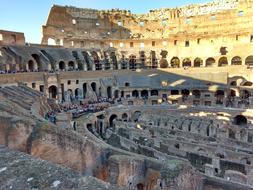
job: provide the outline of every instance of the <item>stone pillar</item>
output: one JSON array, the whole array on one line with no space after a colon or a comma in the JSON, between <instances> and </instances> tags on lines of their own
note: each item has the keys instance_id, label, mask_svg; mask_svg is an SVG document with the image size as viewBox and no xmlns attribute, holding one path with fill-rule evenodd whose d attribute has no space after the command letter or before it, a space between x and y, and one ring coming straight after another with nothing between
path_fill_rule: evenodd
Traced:
<instances>
[{"instance_id":1,"label":"stone pillar","mask_svg":"<svg viewBox=\"0 0 253 190\"><path fill-rule=\"evenodd\" d=\"M58 74L60 73L56 74L57 80L57 99L60 103L62 100L62 96L61 81L60 74Z\"/></svg>"},{"instance_id":2,"label":"stone pillar","mask_svg":"<svg viewBox=\"0 0 253 190\"><path fill-rule=\"evenodd\" d=\"M105 62L104 61L100 61L100 62L102 66L102 70L105 70Z\"/></svg>"},{"instance_id":3,"label":"stone pillar","mask_svg":"<svg viewBox=\"0 0 253 190\"><path fill-rule=\"evenodd\" d=\"M211 177L215 176L215 169L213 165L209 164L205 164L205 173L207 176L211 176Z\"/></svg>"},{"instance_id":4,"label":"stone pillar","mask_svg":"<svg viewBox=\"0 0 253 190\"><path fill-rule=\"evenodd\" d=\"M78 63L76 61L74 64L74 68L75 70L78 69Z\"/></svg>"},{"instance_id":5,"label":"stone pillar","mask_svg":"<svg viewBox=\"0 0 253 190\"><path fill-rule=\"evenodd\" d=\"M87 71L87 65L86 61L83 65L83 70L86 71Z\"/></svg>"},{"instance_id":6,"label":"stone pillar","mask_svg":"<svg viewBox=\"0 0 253 190\"><path fill-rule=\"evenodd\" d=\"M95 71L96 69L95 63L93 63L92 66L92 70Z\"/></svg>"}]
</instances>

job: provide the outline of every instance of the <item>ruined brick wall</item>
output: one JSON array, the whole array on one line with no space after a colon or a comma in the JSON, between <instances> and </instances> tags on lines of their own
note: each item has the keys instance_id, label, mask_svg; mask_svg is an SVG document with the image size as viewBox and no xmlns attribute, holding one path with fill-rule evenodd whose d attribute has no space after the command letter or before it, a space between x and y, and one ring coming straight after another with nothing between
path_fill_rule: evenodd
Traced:
<instances>
[{"instance_id":1,"label":"ruined brick wall","mask_svg":"<svg viewBox=\"0 0 253 190\"><path fill-rule=\"evenodd\" d=\"M10 31L0 30L0 46L3 45L24 45L25 43L25 38L24 33Z\"/></svg>"}]
</instances>

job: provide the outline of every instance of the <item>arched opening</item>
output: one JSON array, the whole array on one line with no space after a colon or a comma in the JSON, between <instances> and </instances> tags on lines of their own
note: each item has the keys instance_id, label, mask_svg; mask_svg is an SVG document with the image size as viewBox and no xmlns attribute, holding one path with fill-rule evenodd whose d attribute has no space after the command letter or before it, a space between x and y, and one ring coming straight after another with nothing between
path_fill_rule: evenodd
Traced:
<instances>
[{"instance_id":1,"label":"arched opening","mask_svg":"<svg viewBox=\"0 0 253 190\"><path fill-rule=\"evenodd\" d=\"M110 87L107 87L107 96L108 98L112 98L112 87L108 86Z\"/></svg>"},{"instance_id":2,"label":"arched opening","mask_svg":"<svg viewBox=\"0 0 253 190\"><path fill-rule=\"evenodd\" d=\"M245 116L241 115L238 115L234 117L234 122L232 122L236 125L247 125L248 121L247 123L247 118Z\"/></svg>"},{"instance_id":3,"label":"arched opening","mask_svg":"<svg viewBox=\"0 0 253 190\"><path fill-rule=\"evenodd\" d=\"M228 62L227 57L221 57L218 62L218 66L221 67L229 65L228 64Z\"/></svg>"},{"instance_id":4,"label":"arched opening","mask_svg":"<svg viewBox=\"0 0 253 190\"><path fill-rule=\"evenodd\" d=\"M223 103L223 101L225 94L223 90L217 90L215 93L216 100L216 104L222 105Z\"/></svg>"},{"instance_id":5,"label":"arched opening","mask_svg":"<svg viewBox=\"0 0 253 190\"><path fill-rule=\"evenodd\" d=\"M179 95L179 90L171 90L171 95Z\"/></svg>"},{"instance_id":6,"label":"arched opening","mask_svg":"<svg viewBox=\"0 0 253 190\"><path fill-rule=\"evenodd\" d=\"M207 59L206 62L206 67L211 67L215 65L215 59L211 57Z\"/></svg>"},{"instance_id":7,"label":"arched opening","mask_svg":"<svg viewBox=\"0 0 253 190\"><path fill-rule=\"evenodd\" d=\"M32 56L36 62L38 66L38 71L43 71L42 65L41 64L39 55L35 54L32 54Z\"/></svg>"},{"instance_id":8,"label":"arched opening","mask_svg":"<svg viewBox=\"0 0 253 190\"><path fill-rule=\"evenodd\" d=\"M180 61L178 57L173 57L171 60L171 67L174 68L179 68L180 66Z\"/></svg>"},{"instance_id":9,"label":"arched opening","mask_svg":"<svg viewBox=\"0 0 253 190\"><path fill-rule=\"evenodd\" d=\"M210 133L210 127L208 126L207 125L206 132L207 137L209 137Z\"/></svg>"},{"instance_id":10,"label":"arched opening","mask_svg":"<svg viewBox=\"0 0 253 190\"><path fill-rule=\"evenodd\" d=\"M185 96L189 96L190 92L188 89L183 89L181 92L182 95Z\"/></svg>"},{"instance_id":11,"label":"arched opening","mask_svg":"<svg viewBox=\"0 0 253 190\"><path fill-rule=\"evenodd\" d=\"M237 137L234 135L236 135L234 129L233 131L230 127L228 130L228 132L229 138L234 139Z\"/></svg>"},{"instance_id":12,"label":"arched opening","mask_svg":"<svg viewBox=\"0 0 253 190\"><path fill-rule=\"evenodd\" d=\"M83 98L85 99L86 98L87 88L87 83L83 83Z\"/></svg>"},{"instance_id":13,"label":"arched opening","mask_svg":"<svg viewBox=\"0 0 253 190\"><path fill-rule=\"evenodd\" d=\"M151 51L151 68L157 68L158 60L157 62L156 52L155 51Z\"/></svg>"},{"instance_id":14,"label":"arched opening","mask_svg":"<svg viewBox=\"0 0 253 190\"><path fill-rule=\"evenodd\" d=\"M119 90L115 90L114 93L114 98L117 98L115 99L119 98Z\"/></svg>"},{"instance_id":15,"label":"arched opening","mask_svg":"<svg viewBox=\"0 0 253 190\"><path fill-rule=\"evenodd\" d=\"M144 185L142 183L138 183L140 184L137 184L137 190L144 190Z\"/></svg>"},{"instance_id":16,"label":"arched opening","mask_svg":"<svg viewBox=\"0 0 253 190\"><path fill-rule=\"evenodd\" d=\"M72 102L74 99L73 95L74 97L72 89L68 89L67 92L68 97L69 95L69 100Z\"/></svg>"},{"instance_id":17,"label":"arched opening","mask_svg":"<svg viewBox=\"0 0 253 190\"><path fill-rule=\"evenodd\" d=\"M183 61L182 66L185 67L191 67L191 60L189 58L185 58Z\"/></svg>"},{"instance_id":18,"label":"arched opening","mask_svg":"<svg viewBox=\"0 0 253 190\"><path fill-rule=\"evenodd\" d=\"M237 56L233 57L231 61L231 65L242 65L242 61L241 57Z\"/></svg>"},{"instance_id":19,"label":"arched opening","mask_svg":"<svg viewBox=\"0 0 253 190\"><path fill-rule=\"evenodd\" d=\"M132 69L136 69L137 65L136 64L137 59L136 61L136 56L134 55L130 55L129 60L129 68Z\"/></svg>"},{"instance_id":20,"label":"arched opening","mask_svg":"<svg viewBox=\"0 0 253 190\"><path fill-rule=\"evenodd\" d=\"M252 86L252 82L248 81L247 81L243 83L242 86Z\"/></svg>"},{"instance_id":21,"label":"arched opening","mask_svg":"<svg viewBox=\"0 0 253 190\"><path fill-rule=\"evenodd\" d=\"M48 88L49 96L50 99L56 99L57 97L57 87L53 85L54 86L51 86Z\"/></svg>"},{"instance_id":22,"label":"arched opening","mask_svg":"<svg viewBox=\"0 0 253 190\"><path fill-rule=\"evenodd\" d=\"M229 93L230 98L231 97L235 97L236 95L236 91L232 89L231 89Z\"/></svg>"},{"instance_id":23,"label":"arched opening","mask_svg":"<svg viewBox=\"0 0 253 190\"><path fill-rule=\"evenodd\" d=\"M75 91L75 98L79 98L79 88L76 88Z\"/></svg>"},{"instance_id":24,"label":"arched opening","mask_svg":"<svg viewBox=\"0 0 253 190\"><path fill-rule=\"evenodd\" d=\"M87 65L87 70L92 70L92 64L90 63L92 63L89 55L88 52L84 51L83 50L82 54L84 58L85 62Z\"/></svg>"},{"instance_id":25,"label":"arched opening","mask_svg":"<svg viewBox=\"0 0 253 190\"><path fill-rule=\"evenodd\" d=\"M249 66L253 66L253 56L251 55L252 56L248 56L245 61L245 64Z\"/></svg>"},{"instance_id":26,"label":"arched opening","mask_svg":"<svg viewBox=\"0 0 253 190\"><path fill-rule=\"evenodd\" d=\"M141 93L141 97L147 99L148 97L148 91L146 90L142 90Z\"/></svg>"},{"instance_id":27,"label":"arched opening","mask_svg":"<svg viewBox=\"0 0 253 190\"><path fill-rule=\"evenodd\" d=\"M125 123L126 121L127 123L128 117L127 113L123 113L122 115L122 119Z\"/></svg>"},{"instance_id":28,"label":"arched opening","mask_svg":"<svg viewBox=\"0 0 253 190\"><path fill-rule=\"evenodd\" d=\"M66 67L65 62L61 61L59 63L59 70L61 70L61 71L66 69Z\"/></svg>"},{"instance_id":29,"label":"arched opening","mask_svg":"<svg viewBox=\"0 0 253 190\"><path fill-rule=\"evenodd\" d=\"M140 63L139 67L136 68L144 68L146 60L146 58L145 51L140 51L139 53L140 57L139 61L140 59Z\"/></svg>"},{"instance_id":30,"label":"arched opening","mask_svg":"<svg viewBox=\"0 0 253 190\"><path fill-rule=\"evenodd\" d=\"M95 69L98 70L102 70L102 65L99 59L99 57L97 53L98 52L93 51L92 54L95 66Z\"/></svg>"},{"instance_id":31,"label":"arched opening","mask_svg":"<svg viewBox=\"0 0 253 190\"><path fill-rule=\"evenodd\" d=\"M196 98L200 98L201 97L201 93L200 90L193 90L192 93L193 97Z\"/></svg>"},{"instance_id":32,"label":"arched opening","mask_svg":"<svg viewBox=\"0 0 253 190\"><path fill-rule=\"evenodd\" d=\"M201 67L203 64L203 60L199 58L196 58L194 61L194 67Z\"/></svg>"},{"instance_id":33,"label":"arched opening","mask_svg":"<svg viewBox=\"0 0 253 190\"><path fill-rule=\"evenodd\" d=\"M151 90L151 96L158 96L158 90Z\"/></svg>"},{"instance_id":34,"label":"arched opening","mask_svg":"<svg viewBox=\"0 0 253 190\"><path fill-rule=\"evenodd\" d=\"M111 67L109 56L110 55L106 52L103 52L104 60L103 58L104 68L105 70L109 70ZM111 57L111 61L114 61L112 59Z\"/></svg>"},{"instance_id":35,"label":"arched opening","mask_svg":"<svg viewBox=\"0 0 253 190\"><path fill-rule=\"evenodd\" d=\"M113 69L118 69L118 63L117 59L116 54L115 52L111 52L110 55L111 60L113 65ZM110 65L108 67L110 70Z\"/></svg>"},{"instance_id":36,"label":"arched opening","mask_svg":"<svg viewBox=\"0 0 253 190\"><path fill-rule=\"evenodd\" d=\"M162 58L159 63L160 64L160 68L168 68L168 62L166 58Z\"/></svg>"},{"instance_id":37,"label":"arched opening","mask_svg":"<svg viewBox=\"0 0 253 190\"><path fill-rule=\"evenodd\" d=\"M97 87L95 82L92 82L91 85L92 90L95 92L97 91Z\"/></svg>"},{"instance_id":38,"label":"arched opening","mask_svg":"<svg viewBox=\"0 0 253 190\"><path fill-rule=\"evenodd\" d=\"M109 121L109 127L112 128L113 126L114 119L115 121L117 119L117 115L115 114L114 114L110 116Z\"/></svg>"},{"instance_id":39,"label":"arched opening","mask_svg":"<svg viewBox=\"0 0 253 190\"><path fill-rule=\"evenodd\" d=\"M68 69L69 71L73 71L75 68L75 63L72 61L71 60L68 64Z\"/></svg>"},{"instance_id":40,"label":"arched opening","mask_svg":"<svg viewBox=\"0 0 253 190\"><path fill-rule=\"evenodd\" d=\"M132 97L136 97L135 98L139 97L139 92L137 90L133 90L135 91L132 91Z\"/></svg>"},{"instance_id":41,"label":"arched opening","mask_svg":"<svg viewBox=\"0 0 253 190\"><path fill-rule=\"evenodd\" d=\"M33 61L31 60L29 60L28 65L28 69L31 73L32 72L35 70L35 66Z\"/></svg>"},{"instance_id":42,"label":"arched opening","mask_svg":"<svg viewBox=\"0 0 253 190\"><path fill-rule=\"evenodd\" d=\"M181 92L182 96L182 100L183 102L186 101L190 93L191 92L187 89L183 89Z\"/></svg>"},{"instance_id":43,"label":"arched opening","mask_svg":"<svg viewBox=\"0 0 253 190\"><path fill-rule=\"evenodd\" d=\"M237 86L237 82L235 81L231 81L230 86Z\"/></svg>"},{"instance_id":44,"label":"arched opening","mask_svg":"<svg viewBox=\"0 0 253 190\"><path fill-rule=\"evenodd\" d=\"M48 38L47 43L49 45L56 45L56 43L54 39L50 38Z\"/></svg>"}]
</instances>

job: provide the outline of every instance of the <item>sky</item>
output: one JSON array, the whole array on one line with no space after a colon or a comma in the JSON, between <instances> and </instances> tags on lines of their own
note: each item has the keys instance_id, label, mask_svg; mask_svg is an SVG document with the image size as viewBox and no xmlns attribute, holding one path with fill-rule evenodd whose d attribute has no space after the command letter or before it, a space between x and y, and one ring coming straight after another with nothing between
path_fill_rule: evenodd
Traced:
<instances>
[{"instance_id":1,"label":"sky","mask_svg":"<svg viewBox=\"0 0 253 190\"><path fill-rule=\"evenodd\" d=\"M0 30L8 30L20 32L25 32L26 41L30 43L40 43L42 38L41 29L46 22L50 9L54 4L60 5L64 5L73 6L84 8L105 9L119 8L129 10L133 13L143 13L147 12L152 9L163 8L171 8L184 5L196 3L203 3L209 0L1 0L0 9Z\"/></svg>"}]
</instances>

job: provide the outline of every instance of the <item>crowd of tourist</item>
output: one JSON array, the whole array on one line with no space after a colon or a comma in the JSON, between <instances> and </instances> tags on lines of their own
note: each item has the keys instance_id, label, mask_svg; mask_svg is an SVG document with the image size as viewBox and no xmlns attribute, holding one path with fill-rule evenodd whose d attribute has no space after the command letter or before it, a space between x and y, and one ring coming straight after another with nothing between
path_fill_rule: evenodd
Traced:
<instances>
[{"instance_id":1,"label":"crowd of tourist","mask_svg":"<svg viewBox=\"0 0 253 190\"><path fill-rule=\"evenodd\" d=\"M58 113L67 112L72 113L73 118L76 118L89 113L92 113L101 111L107 108L112 104L114 104L114 100L104 97L98 97L96 101L88 100L81 101L78 103L63 103L59 104L59 107L53 110L48 111L45 116L46 117L44 118L53 123L56 123L56 114Z\"/></svg>"},{"instance_id":2,"label":"crowd of tourist","mask_svg":"<svg viewBox=\"0 0 253 190\"><path fill-rule=\"evenodd\" d=\"M45 116L45 119L55 124L56 124L56 113L58 113L54 110L51 110L47 112Z\"/></svg>"}]
</instances>

